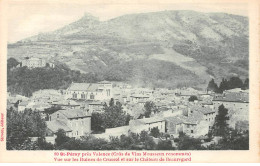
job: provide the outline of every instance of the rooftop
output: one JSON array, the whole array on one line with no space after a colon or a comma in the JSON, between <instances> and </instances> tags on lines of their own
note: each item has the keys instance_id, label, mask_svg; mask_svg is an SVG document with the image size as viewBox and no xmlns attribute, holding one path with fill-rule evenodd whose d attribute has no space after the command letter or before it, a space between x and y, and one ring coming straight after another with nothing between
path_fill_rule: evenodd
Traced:
<instances>
[{"instance_id":1,"label":"rooftop","mask_svg":"<svg viewBox=\"0 0 260 166\"><path fill-rule=\"evenodd\" d=\"M237 88L233 89L225 90L225 92L238 93L242 92L243 93L247 93L250 91L248 90L243 90L240 88Z\"/></svg>"},{"instance_id":2,"label":"rooftop","mask_svg":"<svg viewBox=\"0 0 260 166\"><path fill-rule=\"evenodd\" d=\"M23 101L19 103L19 106L27 106L29 103L29 101Z\"/></svg>"},{"instance_id":3,"label":"rooftop","mask_svg":"<svg viewBox=\"0 0 260 166\"><path fill-rule=\"evenodd\" d=\"M215 95L213 99L213 101L218 101L233 102L248 103L249 101L249 96L247 95L242 95L238 93L236 94L230 93L232 94L219 95Z\"/></svg>"},{"instance_id":4,"label":"rooftop","mask_svg":"<svg viewBox=\"0 0 260 166\"><path fill-rule=\"evenodd\" d=\"M84 117L91 117L91 115L86 113L84 110L80 109L64 109L66 110L62 110L56 111L62 114L68 118L69 119Z\"/></svg>"},{"instance_id":5,"label":"rooftop","mask_svg":"<svg viewBox=\"0 0 260 166\"><path fill-rule=\"evenodd\" d=\"M67 89L70 91L88 91L92 92L97 90L99 86L98 84L84 83L72 83L70 87Z\"/></svg>"},{"instance_id":6,"label":"rooftop","mask_svg":"<svg viewBox=\"0 0 260 166\"><path fill-rule=\"evenodd\" d=\"M136 126L141 125L154 123L158 122L165 121L163 118L153 117L151 118L147 118L132 120L130 120L129 125L133 125Z\"/></svg>"},{"instance_id":7,"label":"rooftop","mask_svg":"<svg viewBox=\"0 0 260 166\"><path fill-rule=\"evenodd\" d=\"M73 131L68 127L66 122L61 120L55 120L53 121L46 121L46 124L49 129L54 132L56 132L60 129L62 129L67 132L69 131Z\"/></svg>"},{"instance_id":8,"label":"rooftop","mask_svg":"<svg viewBox=\"0 0 260 166\"><path fill-rule=\"evenodd\" d=\"M100 101L94 101L90 103L88 104L90 105L102 105L104 104Z\"/></svg>"},{"instance_id":9,"label":"rooftop","mask_svg":"<svg viewBox=\"0 0 260 166\"><path fill-rule=\"evenodd\" d=\"M141 94L134 94L129 97L140 98L149 98L149 96Z\"/></svg>"},{"instance_id":10,"label":"rooftop","mask_svg":"<svg viewBox=\"0 0 260 166\"><path fill-rule=\"evenodd\" d=\"M206 107L192 106L191 109L191 111L200 112L204 114L215 113L215 110L210 108Z\"/></svg>"}]
</instances>

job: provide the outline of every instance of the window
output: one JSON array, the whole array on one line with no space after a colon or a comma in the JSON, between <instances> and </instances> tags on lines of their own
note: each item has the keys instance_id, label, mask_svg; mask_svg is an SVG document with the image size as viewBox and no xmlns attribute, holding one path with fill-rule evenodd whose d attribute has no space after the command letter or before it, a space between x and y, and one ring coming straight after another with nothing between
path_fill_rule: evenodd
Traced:
<instances>
[{"instance_id":1,"label":"window","mask_svg":"<svg viewBox=\"0 0 260 166\"><path fill-rule=\"evenodd\" d=\"M59 118L59 114L57 114L57 120Z\"/></svg>"},{"instance_id":2,"label":"window","mask_svg":"<svg viewBox=\"0 0 260 166\"><path fill-rule=\"evenodd\" d=\"M93 93L90 94L90 99L94 99L94 97L95 97Z\"/></svg>"},{"instance_id":3,"label":"window","mask_svg":"<svg viewBox=\"0 0 260 166\"><path fill-rule=\"evenodd\" d=\"M49 120L51 121L51 116L49 116Z\"/></svg>"},{"instance_id":4,"label":"window","mask_svg":"<svg viewBox=\"0 0 260 166\"><path fill-rule=\"evenodd\" d=\"M77 130L76 135L78 135L78 131Z\"/></svg>"},{"instance_id":5,"label":"window","mask_svg":"<svg viewBox=\"0 0 260 166\"><path fill-rule=\"evenodd\" d=\"M190 125L188 123L187 128L190 128Z\"/></svg>"},{"instance_id":6,"label":"window","mask_svg":"<svg viewBox=\"0 0 260 166\"><path fill-rule=\"evenodd\" d=\"M107 92L107 96L110 96L110 89L107 89L106 92Z\"/></svg>"},{"instance_id":7,"label":"window","mask_svg":"<svg viewBox=\"0 0 260 166\"><path fill-rule=\"evenodd\" d=\"M193 133L193 130L191 130L191 133Z\"/></svg>"},{"instance_id":8,"label":"window","mask_svg":"<svg viewBox=\"0 0 260 166\"><path fill-rule=\"evenodd\" d=\"M77 98L77 95L74 91L73 96L73 98Z\"/></svg>"},{"instance_id":9,"label":"window","mask_svg":"<svg viewBox=\"0 0 260 166\"><path fill-rule=\"evenodd\" d=\"M84 99L85 99L85 94L81 94L81 98Z\"/></svg>"}]
</instances>

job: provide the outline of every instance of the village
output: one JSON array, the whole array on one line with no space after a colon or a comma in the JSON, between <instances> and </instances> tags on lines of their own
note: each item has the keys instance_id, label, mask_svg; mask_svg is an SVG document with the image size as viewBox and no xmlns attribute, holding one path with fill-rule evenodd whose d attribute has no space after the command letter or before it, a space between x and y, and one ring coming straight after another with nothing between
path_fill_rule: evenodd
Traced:
<instances>
[{"instance_id":1,"label":"village","mask_svg":"<svg viewBox=\"0 0 260 166\"><path fill-rule=\"evenodd\" d=\"M136 87L126 83L120 82L110 82L105 80L97 83L82 83L72 82L70 86L66 89L61 89L57 90L51 89L44 89L34 92L30 98L15 94L8 93L7 104L7 108L16 107L19 112L29 109L40 112L42 119L46 120L47 128L46 141L52 144L55 144L56 133L61 129L65 131L66 136L73 138L79 138L87 134L91 134L95 137L107 140L111 137L118 137L131 133L135 133L139 134L143 131L150 132L154 128L158 129L160 133L169 135L172 138L178 138L180 133L184 133L189 136L195 138L203 138L208 134L215 121L216 116L220 105L228 109L229 118L228 123L230 127L239 130L248 130L249 90L238 88L226 90L221 94L217 94L212 91L206 89L202 91L191 88L183 88L173 89ZM122 105L123 112L130 116L130 120L128 124L112 128L106 128L104 132L94 133L91 126L98 122L91 121L93 113L100 113L104 112L104 108L111 100ZM144 108L146 103L152 103L156 108L157 112L152 112L148 117L144 115ZM22 65L28 65L32 68L46 65L45 62L37 62L34 58L32 63L28 63L23 61ZM59 108L52 112L45 111L51 108ZM163 136L156 139L165 139Z\"/></svg>"}]
</instances>

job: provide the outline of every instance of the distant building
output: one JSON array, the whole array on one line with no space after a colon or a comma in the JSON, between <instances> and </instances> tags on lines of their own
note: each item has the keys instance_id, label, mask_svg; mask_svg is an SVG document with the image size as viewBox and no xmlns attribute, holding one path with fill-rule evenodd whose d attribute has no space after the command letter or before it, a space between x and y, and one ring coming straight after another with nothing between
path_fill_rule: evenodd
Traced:
<instances>
[{"instance_id":1,"label":"distant building","mask_svg":"<svg viewBox=\"0 0 260 166\"><path fill-rule=\"evenodd\" d=\"M134 103L144 102L148 101L149 97L148 95L138 94L134 94L129 97L131 98L130 101Z\"/></svg>"},{"instance_id":2,"label":"distant building","mask_svg":"<svg viewBox=\"0 0 260 166\"><path fill-rule=\"evenodd\" d=\"M166 127L167 133L171 135L171 136L178 137L181 132L194 137L198 137L207 134L210 128L214 122L215 121L211 119L209 120L210 117L213 116L211 111L199 110L193 110L195 111L189 113L189 115L188 116L180 115L168 117L165 117L166 123Z\"/></svg>"},{"instance_id":3,"label":"distant building","mask_svg":"<svg viewBox=\"0 0 260 166\"><path fill-rule=\"evenodd\" d=\"M228 94L223 93L225 94L218 96L216 95L213 99L213 104L215 109L219 109L218 108L222 103L225 107L226 108L234 110L247 110L248 112L249 102L249 97L246 95L241 94L237 93L236 94L232 93Z\"/></svg>"},{"instance_id":4,"label":"distant building","mask_svg":"<svg viewBox=\"0 0 260 166\"><path fill-rule=\"evenodd\" d=\"M210 122L214 122L215 120L216 114L216 110L206 107L192 106L194 107L188 108L188 116L189 116L196 112L201 112L203 115L203 120Z\"/></svg>"},{"instance_id":5,"label":"distant building","mask_svg":"<svg viewBox=\"0 0 260 166\"><path fill-rule=\"evenodd\" d=\"M46 66L46 61L44 59L38 58L33 58L27 57L23 59L22 62L22 67L25 66L27 66L29 68L44 67Z\"/></svg>"},{"instance_id":6,"label":"distant building","mask_svg":"<svg viewBox=\"0 0 260 166\"><path fill-rule=\"evenodd\" d=\"M57 101L57 102L55 101L50 104L53 106L60 106L62 110L63 109L80 109L81 105L76 102L72 100L63 100L61 101Z\"/></svg>"},{"instance_id":7,"label":"distant building","mask_svg":"<svg viewBox=\"0 0 260 166\"><path fill-rule=\"evenodd\" d=\"M112 83L111 83L107 81L101 81L103 82L95 83L72 83L65 93L66 98L80 100L94 100L99 101L108 100L112 98L113 98L113 92Z\"/></svg>"},{"instance_id":8,"label":"distant building","mask_svg":"<svg viewBox=\"0 0 260 166\"><path fill-rule=\"evenodd\" d=\"M93 101L95 102L92 102L88 104L88 108L90 113L95 112L102 112L104 107L104 104L102 102L98 101Z\"/></svg>"},{"instance_id":9,"label":"distant building","mask_svg":"<svg viewBox=\"0 0 260 166\"><path fill-rule=\"evenodd\" d=\"M235 128L236 123L239 121L248 121L249 119L249 98L248 91L244 91L240 89L235 89L226 91L221 95L215 95L213 99L213 102L214 108L216 111L217 112L220 105L224 104L224 107L228 109L228 114L230 118L229 123L230 126L234 128Z\"/></svg>"},{"instance_id":10,"label":"distant building","mask_svg":"<svg viewBox=\"0 0 260 166\"><path fill-rule=\"evenodd\" d=\"M24 111L27 107L28 109L28 105L31 103L28 101L23 101L19 103L18 106L18 112Z\"/></svg>"},{"instance_id":11,"label":"distant building","mask_svg":"<svg viewBox=\"0 0 260 166\"><path fill-rule=\"evenodd\" d=\"M129 121L130 130L135 133L139 133L144 130L147 131L151 131L152 128L158 128L160 132L166 133L165 132L165 120L161 118L157 118L158 117L154 118L147 118L132 120Z\"/></svg>"},{"instance_id":12,"label":"distant building","mask_svg":"<svg viewBox=\"0 0 260 166\"><path fill-rule=\"evenodd\" d=\"M49 121L46 122L47 126L49 130L49 135L53 135L60 129L66 130L65 131L67 136L72 137L77 137L84 136L86 132L87 133L90 133L91 131L91 116L87 111L80 109L68 109L64 110L60 110L54 113L49 116Z\"/></svg>"}]
</instances>

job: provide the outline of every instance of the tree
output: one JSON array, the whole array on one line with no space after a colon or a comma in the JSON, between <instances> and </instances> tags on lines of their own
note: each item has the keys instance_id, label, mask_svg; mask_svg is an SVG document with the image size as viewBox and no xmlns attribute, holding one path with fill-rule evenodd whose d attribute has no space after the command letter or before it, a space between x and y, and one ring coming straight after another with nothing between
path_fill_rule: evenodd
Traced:
<instances>
[{"instance_id":1,"label":"tree","mask_svg":"<svg viewBox=\"0 0 260 166\"><path fill-rule=\"evenodd\" d=\"M8 70L12 68L17 66L19 63L15 58L9 58L7 61L7 68Z\"/></svg>"},{"instance_id":2,"label":"tree","mask_svg":"<svg viewBox=\"0 0 260 166\"><path fill-rule=\"evenodd\" d=\"M225 108L223 104L219 106L218 110L218 114L216 116L215 121L212 127L212 130L211 131L213 136L219 136L223 137L227 136L229 128L228 129L228 125L227 121L229 120L228 113L228 109Z\"/></svg>"},{"instance_id":3,"label":"tree","mask_svg":"<svg viewBox=\"0 0 260 166\"><path fill-rule=\"evenodd\" d=\"M160 136L160 132L158 128L159 127L155 127L151 129L151 131L150 135L156 138L158 138Z\"/></svg>"},{"instance_id":4,"label":"tree","mask_svg":"<svg viewBox=\"0 0 260 166\"><path fill-rule=\"evenodd\" d=\"M201 145L201 141L198 139L187 136L185 133L180 133L179 136L178 146L178 150L200 150L204 148Z\"/></svg>"},{"instance_id":5,"label":"tree","mask_svg":"<svg viewBox=\"0 0 260 166\"><path fill-rule=\"evenodd\" d=\"M7 149L11 150L14 149L25 149L28 144L28 149L33 143L31 145L30 137L36 137L44 139L47 127L45 121L41 118L40 113L36 111L32 111L31 109L27 109L23 111L19 112L11 107L10 109L7 109Z\"/></svg>"},{"instance_id":6,"label":"tree","mask_svg":"<svg viewBox=\"0 0 260 166\"><path fill-rule=\"evenodd\" d=\"M104 126L104 122L103 115L100 113L94 112L92 113L91 122L91 130L93 130L95 132L104 132L105 130L103 124Z\"/></svg>"},{"instance_id":7,"label":"tree","mask_svg":"<svg viewBox=\"0 0 260 166\"><path fill-rule=\"evenodd\" d=\"M46 142L47 141L43 138L38 138L37 141L37 146L38 146L40 150L54 150L54 145L50 143Z\"/></svg>"},{"instance_id":8,"label":"tree","mask_svg":"<svg viewBox=\"0 0 260 166\"><path fill-rule=\"evenodd\" d=\"M228 82L228 87L229 85L228 89L241 88L242 88L243 84L242 80L238 77L231 77L229 81Z\"/></svg>"},{"instance_id":9,"label":"tree","mask_svg":"<svg viewBox=\"0 0 260 166\"><path fill-rule=\"evenodd\" d=\"M82 138L81 139L81 145L80 149L83 150L110 150L110 148L114 148L115 147L110 147L108 142L104 139L98 138L96 138L92 135L86 135Z\"/></svg>"},{"instance_id":10,"label":"tree","mask_svg":"<svg viewBox=\"0 0 260 166\"><path fill-rule=\"evenodd\" d=\"M150 117L152 113L156 113L159 112L158 109L155 104L151 101L147 101L144 106L145 111L144 114L145 117L148 118Z\"/></svg>"},{"instance_id":11,"label":"tree","mask_svg":"<svg viewBox=\"0 0 260 166\"><path fill-rule=\"evenodd\" d=\"M112 99L111 98L109 106L105 105L104 108L104 113L103 115L104 119L103 124L104 128L113 128L123 126L127 124L127 114L123 111L122 104L120 102L116 102L116 104L114 104L114 100Z\"/></svg>"},{"instance_id":12,"label":"tree","mask_svg":"<svg viewBox=\"0 0 260 166\"><path fill-rule=\"evenodd\" d=\"M218 93L223 93L223 91L227 90L229 88L229 84L227 80L223 78L219 86Z\"/></svg>"},{"instance_id":13,"label":"tree","mask_svg":"<svg viewBox=\"0 0 260 166\"><path fill-rule=\"evenodd\" d=\"M249 133L247 129L247 131L239 132L238 130L234 130L229 128L228 136L225 136L227 137L221 139L217 144L210 145L207 149L212 150L249 150Z\"/></svg>"},{"instance_id":14,"label":"tree","mask_svg":"<svg viewBox=\"0 0 260 166\"><path fill-rule=\"evenodd\" d=\"M134 143L135 142L133 138L125 135L121 135L120 137L120 141L119 139L120 143L119 144L121 148L122 149L126 150L130 149L130 148Z\"/></svg>"},{"instance_id":15,"label":"tree","mask_svg":"<svg viewBox=\"0 0 260 166\"><path fill-rule=\"evenodd\" d=\"M55 140L55 144L57 147L61 146L65 143L69 141L70 139L67 135L66 137L66 133L63 129L59 129L56 134L57 136Z\"/></svg>"},{"instance_id":16,"label":"tree","mask_svg":"<svg viewBox=\"0 0 260 166\"><path fill-rule=\"evenodd\" d=\"M249 80L250 79L246 78L242 87L243 90L249 89Z\"/></svg>"},{"instance_id":17,"label":"tree","mask_svg":"<svg viewBox=\"0 0 260 166\"><path fill-rule=\"evenodd\" d=\"M152 137L149 136L148 132L143 130L142 132L141 130L140 137L140 142L143 143L144 147L144 149L150 150L154 149L156 145L155 146L155 142L154 142Z\"/></svg>"},{"instance_id":18,"label":"tree","mask_svg":"<svg viewBox=\"0 0 260 166\"><path fill-rule=\"evenodd\" d=\"M156 148L158 150L175 150L174 146L173 148L172 145L172 144L170 140L162 140L164 141L159 141L159 142Z\"/></svg>"},{"instance_id":19,"label":"tree","mask_svg":"<svg viewBox=\"0 0 260 166\"><path fill-rule=\"evenodd\" d=\"M109 103L109 106L112 107L113 107L115 103L114 104L114 99L112 97Z\"/></svg>"},{"instance_id":20,"label":"tree","mask_svg":"<svg viewBox=\"0 0 260 166\"><path fill-rule=\"evenodd\" d=\"M187 99L191 102L195 102L193 101L198 100L197 96L192 95L192 97L191 95L189 99Z\"/></svg>"},{"instance_id":21,"label":"tree","mask_svg":"<svg viewBox=\"0 0 260 166\"><path fill-rule=\"evenodd\" d=\"M215 92L217 92L218 88L217 84L215 82L213 78L209 83L207 89L208 90Z\"/></svg>"},{"instance_id":22,"label":"tree","mask_svg":"<svg viewBox=\"0 0 260 166\"><path fill-rule=\"evenodd\" d=\"M74 150L82 150L83 145L82 144L83 142L81 140L73 138L69 138L71 139L67 139L67 141L62 142L62 144L57 148L59 149ZM86 148L85 150L87 150Z\"/></svg>"}]
</instances>

